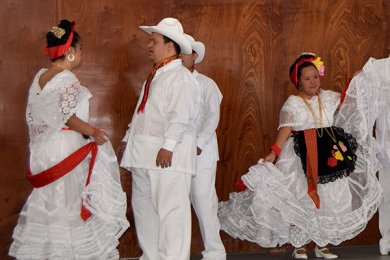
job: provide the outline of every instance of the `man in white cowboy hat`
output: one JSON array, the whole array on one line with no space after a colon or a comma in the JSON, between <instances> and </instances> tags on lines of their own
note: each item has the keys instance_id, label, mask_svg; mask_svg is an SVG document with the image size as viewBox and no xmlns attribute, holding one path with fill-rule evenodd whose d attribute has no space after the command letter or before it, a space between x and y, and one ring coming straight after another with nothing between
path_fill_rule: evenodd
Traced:
<instances>
[{"instance_id":1,"label":"man in white cowboy hat","mask_svg":"<svg viewBox=\"0 0 390 260\"><path fill-rule=\"evenodd\" d=\"M141 29L150 35L150 40L148 44L149 56L154 64L152 72L143 86L139 100L131 122L123 140L124 150L120 166L132 172L132 204L138 240L143 253L140 260L185 260L190 258L191 230L191 205L189 197L192 175L196 173L196 143L195 120L199 112L198 101L200 97L196 81L190 72L183 66L179 56L180 52L185 53L191 53L191 46L185 37L182 26L178 20L173 18L165 18L155 26L140 26Z\"/></svg>"},{"instance_id":2,"label":"man in white cowboy hat","mask_svg":"<svg viewBox=\"0 0 390 260\"><path fill-rule=\"evenodd\" d=\"M222 99L222 95L216 83L211 79L195 70L194 65L199 63L203 60L205 52L205 46L202 42L196 41L189 35L185 35L191 44L192 50L192 54L186 54L182 53L181 56L183 63L193 74L197 80L201 93L201 105L200 114L197 120L197 175L192 179L191 188L191 201L197 215L205 249L202 253L204 260L226 260L226 254L225 249L220 237L220 225L217 214L218 204L218 200L215 187L215 183L217 162L219 160L217 139L215 131L218 125L220 116L220 104Z\"/></svg>"}]
</instances>

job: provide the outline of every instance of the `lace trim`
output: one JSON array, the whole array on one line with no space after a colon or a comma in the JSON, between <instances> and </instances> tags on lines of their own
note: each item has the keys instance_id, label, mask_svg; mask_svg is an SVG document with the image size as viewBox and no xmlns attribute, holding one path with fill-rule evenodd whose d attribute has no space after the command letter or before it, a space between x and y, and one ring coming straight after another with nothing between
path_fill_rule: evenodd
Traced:
<instances>
[{"instance_id":1,"label":"lace trim","mask_svg":"<svg viewBox=\"0 0 390 260\"><path fill-rule=\"evenodd\" d=\"M279 125L290 125L297 124L294 120L294 114L288 111L281 110L280 113L279 118Z\"/></svg>"},{"instance_id":2,"label":"lace trim","mask_svg":"<svg viewBox=\"0 0 390 260\"><path fill-rule=\"evenodd\" d=\"M31 113L31 104L28 104L27 107L26 112L27 110L26 117L27 124L29 124L33 122L33 119Z\"/></svg>"},{"instance_id":3,"label":"lace trim","mask_svg":"<svg viewBox=\"0 0 390 260\"><path fill-rule=\"evenodd\" d=\"M79 94L78 84L74 83L70 86L62 87L60 90L60 102L59 106L61 110L63 117L63 121L65 122L76 112L76 108L78 100Z\"/></svg>"},{"instance_id":4,"label":"lace trim","mask_svg":"<svg viewBox=\"0 0 390 260\"><path fill-rule=\"evenodd\" d=\"M355 169L348 169L346 170L342 170L334 173L330 175L320 176L318 176L318 183L321 184L325 184L327 183L336 181L337 179L341 179L345 177L348 177L350 174Z\"/></svg>"}]
</instances>

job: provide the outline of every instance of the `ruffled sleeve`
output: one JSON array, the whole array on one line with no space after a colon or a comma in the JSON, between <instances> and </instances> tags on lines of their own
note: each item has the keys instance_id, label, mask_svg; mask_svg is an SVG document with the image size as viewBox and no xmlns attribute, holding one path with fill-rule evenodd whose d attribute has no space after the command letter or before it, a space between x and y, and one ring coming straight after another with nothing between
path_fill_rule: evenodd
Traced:
<instances>
[{"instance_id":1,"label":"ruffled sleeve","mask_svg":"<svg viewBox=\"0 0 390 260\"><path fill-rule=\"evenodd\" d=\"M321 96L322 103L326 108L326 112L330 114L328 115L333 115L337 109L340 102L340 93L329 90L321 90L320 96Z\"/></svg>"},{"instance_id":2,"label":"ruffled sleeve","mask_svg":"<svg viewBox=\"0 0 390 260\"><path fill-rule=\"evenodd\" d=\"M62 123L66 123L72 115L76 113L77 104L79 103L80 96L79 92L80 86L78 82L69 83L64 85L60 88L59 93L59 105L62 116Z\"/></svg>"},{"instance_id":3,"label":"ruffled sleeve","mask_svg":"<svg viewBox=\"0 0 390 260\"><path fill-rule=\"evenodd\" d=\"M297 96L290 96L286 101L283 106L280 112L279 117L279 123L278 130L283 127L295 127L300 125L298 121L297 115L299 103L296 97Z\"/></svg>"},{"instance_id":4,"label":"ruffled sleeve","mask_svg":"<svg viewBox=\"0 0 390 260\"><path fill-rule=\"evenodd\" d=\"M59 109L58 110L62 116L58 116L61 120L61 124L63 125L75 114L83 120L88 120L88 115L85 119L80 112L86 110L81 107L88 106L88 101L92 96L89 90L81 85L77 78L73 73L69 71L65 71L58 79L56 89L57 97L56 99L58 103L57 105Z\"/></svg>"},{"instance_id":5,"label":"ruffled sleeve","mask_svg":"<svg viewBox=\"0 0 390 260\"><path fill-rule=\"evenodd\" d=\"M369 81L381 83L389 83L390 67L390 61L389 63L390 58L378 59L373 58L371 57L364 66L362 70L365 78Z\"/></svg>"}]
</instances>

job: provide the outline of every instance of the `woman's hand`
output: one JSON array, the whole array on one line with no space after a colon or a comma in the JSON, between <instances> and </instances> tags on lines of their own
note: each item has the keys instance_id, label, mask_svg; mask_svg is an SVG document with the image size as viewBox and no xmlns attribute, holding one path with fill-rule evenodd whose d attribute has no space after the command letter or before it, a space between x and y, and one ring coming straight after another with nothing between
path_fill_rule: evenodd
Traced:
<instances>
[{"instance_id":1,"label":"woman's hand","mask_svg":"<svg viewBox=\"0 0 390 260\"><path fill-rule=\"evenodd\" d=\"M271 152L265 157L264 161L274 163L274 162L279 155L283 146L283 145L289 137L292 131L292 127L281 127L279 130L274 144L271 145Z\"/></svg>"},{"instance_id":2,"label":"woman's hand","mask_svg":"<svg viewBox=\"0 0 390 260\"><path fill-rule=\"evenodd\" d=\"M67 122L66 125L73 130L90 137L93 137L95 141L98 145L100 145L104 143L108 140L108 134L106 130L105 129L97 128L94 127L88 123L82 120L75 115L72 115Z\"/></svg>"},{"instance_id":3,"label":"woman's hand","mask_svg":"<svg viewBox=\"0 0 390 260\"><path fill-rule=\"evenodd\" d=\"M99 145L101 145L105 143L108 139L106 130L98 128L93 132L92 136L95 140L95 142Z\"/></svg>"},{"instance_id":4,"label":"woman's hand","mask_svg":"<svg viewBox=\"0 0 390 260\"><path fill-rule=\"evenodd\" d=\"M276 154L273 152L270 153L266 156L264 160L265 162L269 162L273 163L274 162L276 158Z\"/></svg>"}]
</instances>

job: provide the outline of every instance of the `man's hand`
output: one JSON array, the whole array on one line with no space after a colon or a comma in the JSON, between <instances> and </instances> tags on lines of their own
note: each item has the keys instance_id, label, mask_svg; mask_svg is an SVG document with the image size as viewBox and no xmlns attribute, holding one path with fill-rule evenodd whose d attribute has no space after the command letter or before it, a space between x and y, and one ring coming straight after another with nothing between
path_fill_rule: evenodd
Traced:
<instances>
[{"instance_id":1,"label":"man's hand","mask_svg":"<svg viewBox=\"0 0 390 260\"><path fill-rule=\"evenodd\" d=\"M166 168L170 167L172 162L172 158L173 152L165 149L161 148L157 155L156 161L156 165L157 167Z\"/></svg>"}]
</instances>

